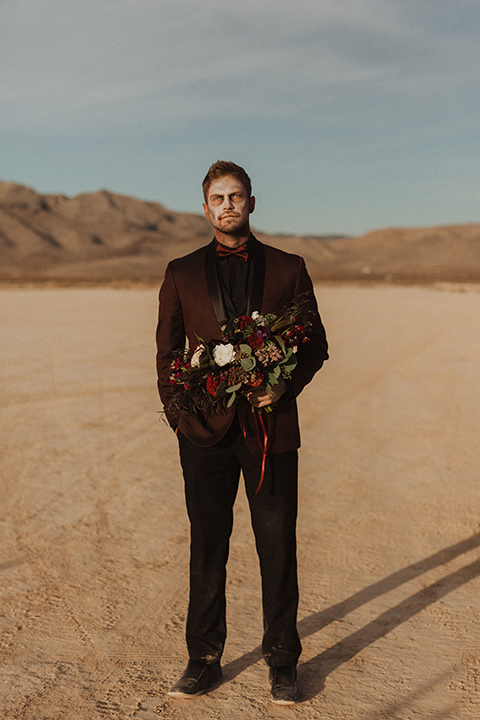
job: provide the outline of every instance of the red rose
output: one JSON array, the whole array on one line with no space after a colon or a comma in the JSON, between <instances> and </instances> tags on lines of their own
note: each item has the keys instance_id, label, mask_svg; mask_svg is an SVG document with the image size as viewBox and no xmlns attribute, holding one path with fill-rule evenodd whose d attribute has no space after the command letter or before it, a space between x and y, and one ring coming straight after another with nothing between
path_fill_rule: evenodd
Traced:
<instances>
[{"instance_id":1,"label":"red rose","mask_svg":"<svg viewBox=\"0 0 480 720\"><path fill-rule=\"evenodd\" d=\"M213 396L217 395L216 394L217 389L220 384L221 380L221 378L212 376L213 375L209 375L207 376L206 385L207 391Z\"/></svg>"},{"instance_id":2,"label":"red rose","mask_svg":"<svg viewBox=\"0 0 480 720\"><path fill-rule=\"evenodd\" d=\"M255 334L253 334L246 338L245 343L249 345L252 349L254 351L260 348L263 344L263 339L259 337Z\"/></svg>"},{"instance_id":3,"label":"red rose","mask_svg":"<svg viewBox=\"0 0 480 720\"><path fill-rule=\"evenodd\" d=\"M253 325L253 321L251 317L249 316L241 316L238 318L237 327L241 330L243 330L252 325Z\"/></svg>"}]
</instances>

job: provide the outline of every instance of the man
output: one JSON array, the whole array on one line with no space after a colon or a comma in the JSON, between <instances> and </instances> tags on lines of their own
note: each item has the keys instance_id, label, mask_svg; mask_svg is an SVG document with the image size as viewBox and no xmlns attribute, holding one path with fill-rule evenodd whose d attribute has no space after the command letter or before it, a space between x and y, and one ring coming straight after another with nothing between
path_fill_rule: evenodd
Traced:
<instances>
[{"instance_id":1,"label":"man","mask_svg":"<svg viewBox=\"0 0 480 720\"><path fill-rule=\"evenodd\" d=\"M244 478L261 570L264 626L262 653L269 667L272 701L286 705L297 701L296 666L301 649L296 623L298 600L296 553L297 482L297 450L300 444L296 397L328 357L325 334L303 259L260 243L250 232L249 217L256 205L246 170L231 162L217 161L209 170L203 182L204 211L215 232L211 244L168 264L160 295L157 347L158 387L168 420L177 434L185 485L186 504L191 526L190 599L185 633L190 660L184 674L168 694L187 698L206 692L219 683L222 676L220 663L226 636L225 601L226 564L233 521L233 509L241 471ZM258 311L263 314L281 312L296 296L307 298L310 326L308 343L302 344L297 353L298 363L288 383L281 380L271 393L262 386L253 389L237 401L234 408L206 416L196 413L173 414L168 407L174 390L169 383L171 355L175 349L196 346L199 337L206 341L222 337L222 328L230 318ZM257 493L262 462L262 440L252 408L274 407L268 415L268 451L262 486Z\"/></svg>"}]
</instances>

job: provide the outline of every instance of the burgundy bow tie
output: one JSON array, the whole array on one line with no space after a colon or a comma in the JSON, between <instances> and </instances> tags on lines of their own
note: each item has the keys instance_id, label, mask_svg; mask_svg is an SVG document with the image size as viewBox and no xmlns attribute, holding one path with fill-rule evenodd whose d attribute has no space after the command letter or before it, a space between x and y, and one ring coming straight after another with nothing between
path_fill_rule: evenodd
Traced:
<instances>
[{"instance_id":1,"label":"burgundy bow tie","mask_svg":"<svg viewBox=\"0 0 480 720\"><path fill-rule=\"evenodd\" d=\"M225 258L231 256L237 257L247 263L248 257L248 247L246 243L236 248L230 248L221 244L217 242L217 255L221 258Z\"/></svg>"}]
</instances>

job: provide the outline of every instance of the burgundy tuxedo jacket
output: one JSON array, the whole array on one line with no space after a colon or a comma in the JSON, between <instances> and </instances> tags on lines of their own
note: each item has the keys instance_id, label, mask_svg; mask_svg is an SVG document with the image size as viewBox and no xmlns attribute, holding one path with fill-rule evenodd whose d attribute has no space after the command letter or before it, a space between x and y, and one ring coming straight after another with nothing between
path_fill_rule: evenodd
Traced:
<instances>
[{"instance_id":1,"label":"burgundy tuxedo jacket","mask_svg":"<svg viewBox=\"0 0 480 720\"><path fill-rule=\"evenodd\" d=\"M173 352L188 345L191 349L197 345L199 337L206 341L222 337L222 327L227 319L218 277L214 241L208 245L168 264L159 296L159 317L157 331L157 360L158 388L168 421L174 428L178 420L179 430L194 443L208 447L218 442L229 429L236 411L232 409L205 416L198 413L181 413L177 420L167 409L173 390L169 382ZM300 446L300 441L296 397L328 358L326 336L318 311L311 280L306 270L303 258L263 244L253 238L254 245L247 303L247 316L256 310L262 314L281 312L298 295L307 294L311 320L310 342L300 345L297 356L298 361L290 382L290 392L276 403L272 412L263 415L268 420L269 454L294 450ZM257 455L262 455L263 444L255 415L246 399L240 398L236 403L241 426L250 450Z\"/></svg>"}]
</instances>

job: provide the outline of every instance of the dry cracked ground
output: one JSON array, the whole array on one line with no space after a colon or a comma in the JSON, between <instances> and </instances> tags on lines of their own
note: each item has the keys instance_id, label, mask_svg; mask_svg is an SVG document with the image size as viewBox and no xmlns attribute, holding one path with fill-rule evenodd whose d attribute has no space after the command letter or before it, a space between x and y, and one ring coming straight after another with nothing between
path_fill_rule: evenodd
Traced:
<instances>
[{"instance_id":1,"label":"dry cracked ground","mask_svg":"<svg viewBox=\"0 0 480 720\"><path fill-rule=\"evenodd\" d=\"M301 702L293 709L275 707L268 699L267 673L259 652L261 625L259 577L244 493L238 499L228 578L229 635L224 660L225 681L216 691L192 701L170 700L165 692L182 670L186 659L183 637L187 598L188 532L175 437L160 419L154 372L154 334L157 292L155 288L3 288L0 292L1 361L1 496L0 717L10 720L221 719L285 718L290 714L306 720L474 720L480 713L480 547L478 448L480 433L480 289L475 286L416 287L325 285L316 290L331 346L331 358L301 398L302 433L300 506L298 535L301 594L299 628L304 648L299 667Z\"/></svg>"}]
</instances>

